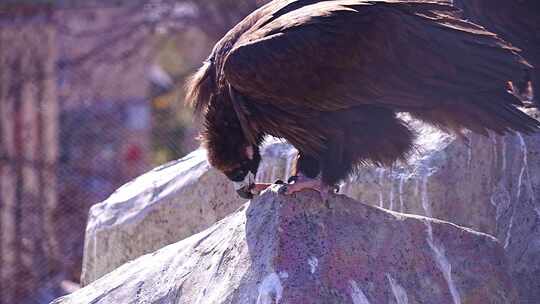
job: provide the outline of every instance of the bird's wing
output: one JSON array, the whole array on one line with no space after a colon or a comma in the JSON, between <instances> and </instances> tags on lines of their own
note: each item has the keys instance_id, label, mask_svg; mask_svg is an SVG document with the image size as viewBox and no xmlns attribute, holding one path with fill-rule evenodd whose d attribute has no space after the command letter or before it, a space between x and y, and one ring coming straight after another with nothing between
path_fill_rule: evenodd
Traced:
<instances>
[{"instance_id":1,"label":"bird's wing","mask_svg":"<svg viewBox=\"0 0 540 304\"><path fill-rule=\"evenodd\" d=\"M278 105L290 104L313 108L318 111L333 111L365 104L374 104L395 109L428 108L443 104L474 102L469 96L482 96L489 98L489 92L504 90L508 81L517 78L528 66L512 47L479 26L456 18L452 7L441 3L431 2L387 0L376 1L338 0L320 2L299 7L276 17L263 19L242 35L230 51L223 66L224 77L235 89L253 101ZM509 99L505 102L520 103L517 99Z\"/></svg>"},{"instance_id":2,"label":"bird's wing","mask_svg":"<svg viewBox=\"0 0 540 304\"><path fill-rule=\"evenodd\" d=\"M522 0L518 1L498 0L454 0L453 5L460 9L460 16L465 19L470 20L485 27L490 31L495 33L513 45L523 50L523 56L528 60L538 69L540 54L540 1L536 0Z\"/></svg>"},{"instance_id":3,"label":"bird's wing","mask_svg":"<svg viewBox=\"0 0 540 304\"><path fill-rule=\"evenodd\" d=\"M540 1L534 0L508 1L509 0L454 0L453 5L462 10L462 17L484 26L489 30L500 35L510 43L517 43L519 47L523 47L528 44L532 44L536 40L540 39L536 34L540 28Z\"/></svg>"}]
</instances>

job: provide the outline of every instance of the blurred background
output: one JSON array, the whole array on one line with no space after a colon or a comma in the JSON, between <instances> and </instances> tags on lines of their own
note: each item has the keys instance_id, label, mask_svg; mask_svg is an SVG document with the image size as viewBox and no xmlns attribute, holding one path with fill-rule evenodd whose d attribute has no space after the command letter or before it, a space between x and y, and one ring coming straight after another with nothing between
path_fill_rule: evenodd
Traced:
<instances>
[{"instance_id":1,"label":"blurred background","mask_svg":"<svg viewBox=\"0 0 540 304\"><path fill-rule=\"evenodd\" d=\"M0 0L0 304L48 303L55 298L78 288L83 252L83 242L88 210L94 204L103 200L124 183L153 167L181 157L198 146L194 138L198 132L189 110L183 107L183 84L186 77L195 71L208 54L216 41L234 24L264 2L256 0L95 1Z\"/></svg>"}]
</instances>

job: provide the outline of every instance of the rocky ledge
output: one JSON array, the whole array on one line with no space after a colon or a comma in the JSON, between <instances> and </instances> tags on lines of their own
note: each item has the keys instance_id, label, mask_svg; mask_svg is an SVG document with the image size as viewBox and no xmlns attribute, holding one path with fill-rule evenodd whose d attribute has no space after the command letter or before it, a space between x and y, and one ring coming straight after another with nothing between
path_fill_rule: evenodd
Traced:
<instances>
[{"instance_id":1,"label":"rocky ledge","mask_svg":"<svg viewBox=\"0 0 540 304\"><path fill-rule=\"evenodd\" d=\"M277 194L276 186L204 231L126 264L71 295L56 300L53 304L84 303L256 303L351 303L356 304L379 303L517 303L503 248L495 238L457 225L420 216L406 215L367 205L341 195L332 196L324 203L316 192L306 191L289 197Z\"/></svg>"}]
</instances>

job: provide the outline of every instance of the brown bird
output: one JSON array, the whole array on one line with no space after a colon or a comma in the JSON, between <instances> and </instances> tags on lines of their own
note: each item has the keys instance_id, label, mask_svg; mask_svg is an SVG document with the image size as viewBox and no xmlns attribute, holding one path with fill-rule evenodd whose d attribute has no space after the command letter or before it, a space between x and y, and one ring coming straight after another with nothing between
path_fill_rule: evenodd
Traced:
<instances>
[{"instance_id":1,"label":"brown bird","mask_svg":"<svg viewBox=\"0 0 540 304\"><path fill-rule=\"evenodd\" d=\"M374 1L351 0L318 1L308 0L276 0L258 9L230 30L215 46L209 58L189 82L187 99L204 118L204 129L201 135L210 163L236 184L238 193L244 197L252 197L254 178L260 161L259 148L264 136L269 135L285 139L299 150L294 180L285 189L288 194L310 187L325 193L362 164L390 165L396 160L405 159L413 147L414 131L397 114L404 111L423 121L459 135L465 128L487 136L489 130L501 135L513 131L528 133L538 130L540 123L519 110L523 103L508 90L508 81L520 78L531 66L520 57L517 50L480 26L458 18L454 8L442 2L386 0Z\"/></svg>"},{"instance_id":2,"label":"brown bird","mask_svg":"<svg viewBox=\"0 0 540 304\"><path fill-rule=\"evenodd\" d=\"M529 82L531 82L534 94L536 107L540 107L540 1L536 0L453 0L454 5L462 10L461 16L485 27L490 31L495 33L508 42L522 50L522 56L530 63L534 66L530 74L526 74L524 79L515 83L520 92L525 92L525 95L531 95L528 91Z\"/></svg>"}]
</instances>

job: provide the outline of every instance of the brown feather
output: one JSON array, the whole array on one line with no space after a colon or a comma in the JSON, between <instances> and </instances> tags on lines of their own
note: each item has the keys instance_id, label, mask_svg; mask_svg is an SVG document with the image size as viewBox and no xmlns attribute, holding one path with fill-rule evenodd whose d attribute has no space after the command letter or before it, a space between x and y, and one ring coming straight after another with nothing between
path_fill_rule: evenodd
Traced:
<instances>
[{"instance_id":1,"label":"brown feather","mask_svg":"<svg viewBox=\"0 0 540 304\"><path fill-rule=\"evenodd\" d=\"M516 79L515 84L521 89L518 91L524 95L530 95L528 91L528 82L532 80L532 84L535 93L537 107L540 107L540 1L536 0L454 0L453 3L462 10L461 16L474 22L482 25L513 45L521 49L523 57L529 61L534 67L530 72L530 74L521 79Z\"/></svg>"},{"instance_id":2,"label":"brown feather","mask_svg":"<svg viewBox=\"0 0 540 304\"><path fill-rule=\"evenodd\" d=\"M190 77L186 83L186 96L185 101L187 105L193 107L196 114L202 114L206 109L211 99L212 94L214 93L215 89L214 81L212 75L213 70L213 66L211 62L207 61L195 74Z\"/></svg>"},{"instance_id":3,"label":"brown feather","mask_svg":"<svg viewBox=\"0 0 540 304\"><path fill-rule=\"evenodd\" d=\"M395 114L405 111L420 119L458 134L465 128L484 135L490 130L502 134L512 131L528 133L538 130L539 123L516 108L523 103L506 90L508 81L519 78L532 67L518 54L518 50L481 26L459 18L455 9L441 1L355 0L313 1L272 1L249 16L229 32L214 48L211 65L207 65L195 76L189 98L198 110L207 108L205 136L212 163L218 167L229 168L240 161L234 154L238 146L259 142L265 134L285 138L299 150L304 164L318 163L324 183L332 184L347 175L359 164L370 163L387 166L398 159L404 159L413 147L414 131Z\"/></svg>"}]
</instances>

